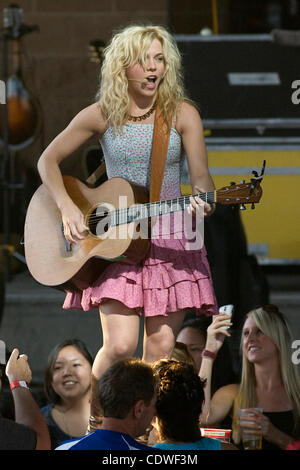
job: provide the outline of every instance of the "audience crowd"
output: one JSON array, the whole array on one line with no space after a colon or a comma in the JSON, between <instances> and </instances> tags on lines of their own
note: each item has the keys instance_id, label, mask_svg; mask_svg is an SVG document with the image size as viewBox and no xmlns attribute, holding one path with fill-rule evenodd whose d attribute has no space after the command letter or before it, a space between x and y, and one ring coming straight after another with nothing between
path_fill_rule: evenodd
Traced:
<instances>
[{"instance_id":1,"label":"audience crowd","mask_svg":"<svg viewBox=\"0 0 300 470\"><path fill-rule=\"evenodd\" d=\"M27 356L14 349L8 358L6 366L2 364L0 370L3 382L9 386L13 412L6 408L6 402L0 393L0 450L152 450L244 450L243 431L261 436L261 450L300 450L300 377L298 368L292 361L292 336L285 316L274 305L265 305L250 311L246 316L242 330L241 345L241 368L239 378L233 372L225 339L230 337L232 324L229 316L220 313L210 319L190 318L183 324L171 357L149 364L137 358L125 358L116 362L103 373L94 390L101 412L101 419L95 430L90 431L89 424L92 395L92 369L93 359L85 344L77 339L68 339L54 347L50 353L45 371L44 392L44 405L40 408L31 391L30 385L32 375ZM231 430L231 443L226 442L219 438L203 437L202 430L214 428ZM249 409L252 414L251 418L239 419L240 409Z\"/></svg>"}]
</instances>

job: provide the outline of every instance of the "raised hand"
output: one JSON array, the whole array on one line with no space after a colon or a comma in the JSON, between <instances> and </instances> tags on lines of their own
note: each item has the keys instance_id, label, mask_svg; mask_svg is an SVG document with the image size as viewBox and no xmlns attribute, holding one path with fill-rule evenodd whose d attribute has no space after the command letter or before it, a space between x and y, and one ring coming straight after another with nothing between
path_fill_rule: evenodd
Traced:
<instances>
[{"instance_id":1,"label":"raised hand","mask_svg":"<svg viewBox=\"0 0 300 470\"><path fill-rule=\"evenodd\" d=\"M232 324L230 320L232 318L228 315L224 314L217 314L219 315L213 316L213 320L207 330L207 337L205 349L206 349L212 352L217 353L223 344L225 337L229 337L231 336L227 329L224 328L225 326L230 327Z\"/></svg>"},{"instance_id":2,"label":"raised hand","mask_svg":"<svg viewBox=\"0 0 300 470\"><path fill-rule=\"evenodd\" d=\"M10 382L17 380L22 380L30 383L32 377L32 373L30 367L28 363L28 359L27 355L23 354L19 356L19 351L16 347L12 352L6 366L6 374Z\"/></svg>"}]
</instances>

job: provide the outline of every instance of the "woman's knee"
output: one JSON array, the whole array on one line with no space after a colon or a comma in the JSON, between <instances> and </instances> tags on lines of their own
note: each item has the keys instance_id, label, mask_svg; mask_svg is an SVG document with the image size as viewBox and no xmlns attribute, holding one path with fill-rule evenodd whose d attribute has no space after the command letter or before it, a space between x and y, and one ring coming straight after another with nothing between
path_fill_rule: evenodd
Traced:
<instances>
[{"instance_id":1,"label":"woman's knee","mask_svg":"<svg viewBox=\"0 0 300 470\"><path fill-rule=\"evenodd\" d=\"M134 354L136 350L137 346L136 342L131 342L133 341L128 342L122 341L115 341L111 342L107 343L109 344L103 346L105 350L107 356L109 356L110 360L113 362L123 359L127 357L132 357Z\"/></svg>"},{"instance_id":2,"label":"woman's knee","mask_svg":"<svg viewBox=\"0 0 300 470\"><path fill-rule=\"evenodd\" d=\"M162 358L170 357L172 353L176 340L176 338L185 315L185 310L176 312L167 317L158 316L156 317L151 317L147 319L146 328L146 332L144 342L144 356L145 360L152 361L158 360Z\"/></svg>"},{"instance_id":3,"label":"woman's knee","mask_svg":"<svg viewBox=\"0 0 300 470\"><path fill-rule=\"evenodd\" d=\"M140 318L133 309L129 309L121 303L115 300L109 299L99 308L103 335L103 346L102 351L110 361L108 362L114 362L122 358L133 356L136 350L138 342L140 323Z\"/></svg>"},{"instance_id":4,"label":"woman's knee","mask_svg":"<svg viewBox=\"0 0 300 470\"><path fill-rule=\"evenodd\" d=\"M170 357L175 344L175 338L172 332L157 332L146 338L144 346L146 355L152 358L152 360L157 360L161 358L165 358Z\"/></svg>"}]
</instances>

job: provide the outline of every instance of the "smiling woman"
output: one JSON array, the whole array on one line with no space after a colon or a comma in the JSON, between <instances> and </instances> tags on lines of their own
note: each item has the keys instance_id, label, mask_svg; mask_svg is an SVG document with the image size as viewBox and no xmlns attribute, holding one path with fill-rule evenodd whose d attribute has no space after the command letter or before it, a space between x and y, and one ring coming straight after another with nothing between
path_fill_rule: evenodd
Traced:
<instances>
[{"instance_id":1,"label":"smiling woman","mask_svg":"<svg viewBox=\"0 0 300 470\"><path fill-rule=\"evenodd\" d=\"M290 442L300 437L300 378L298 369L291 359L292 336L285 318L275 305L265 305L249 312L244 323L241 342L242 362L242 372L241 383L228 385L219 389L210 400L210 396L206 393L205 410L201 419L207 418L207 423L211 426L221 421L229 414L232 418L233 438L236 445L241 443L241 429L237 410L261 408L263 413L256 414L253 420L253 429L262 433L262 450L274 450L285 449ZM217 315L208 329L206 348L216 354L222 343L218 338L218 334L222 332L221 327L225 325L222 319L226 316ZM199 377L208 380L208 386L205 390L209 390L213 359L209 358L203 358Z\"/></svg>"},{"instance_id":2,"label":"smiling woman","mask_svg":"<svg viewBox=\"0 0 300 470\"><path fill-rule=\"evenodd\" d=\"M45 373L45 391L49 404L41 409L42 413L46 418L51 438L51 448L54 449L63 441L71 438L85 435L90 413L90 398L92 358L84 343L77 339L70 339L58 344L51 352L48 358L48 362Z\"/></svg>"}]
</instances>

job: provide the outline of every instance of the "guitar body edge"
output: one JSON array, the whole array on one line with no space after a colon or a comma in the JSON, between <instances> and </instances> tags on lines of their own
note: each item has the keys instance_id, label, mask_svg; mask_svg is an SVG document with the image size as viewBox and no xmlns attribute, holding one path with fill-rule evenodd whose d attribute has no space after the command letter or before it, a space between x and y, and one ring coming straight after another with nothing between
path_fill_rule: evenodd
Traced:
<instances>
[{"instance_id":1,"label":"guitar body edge","mask_svg":"<svg viewBox=\"0 0 300 470\"><path fill-rule=\"evenodd\" d=\"M68 253L62 231L61 214L45 185L42 184L33 195L27 210L24 233L25 247L25 256L28 268L32 276L41 284L61 290L79 292L91 285L114 259L118 262L129 264L136 264L142 261L146 256L150 246L150 241L145 237L139 237L135 239L118 239L99 241L96 237L89 235L83 240L73 245ZM129 204L143 203L147 201L147 194L144 188L136 187L122 178L113 178L97 188L91 188L73 177L64 176L64 182L67 190L73 200L82 211L85 216L95 204L102 201L109 202L117 207L117 199L115 195L117 190L128 195Z\"/></svg>"}]
</instances>

